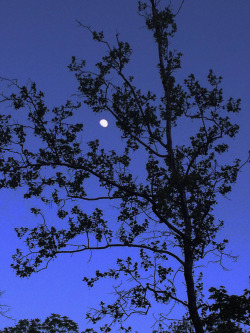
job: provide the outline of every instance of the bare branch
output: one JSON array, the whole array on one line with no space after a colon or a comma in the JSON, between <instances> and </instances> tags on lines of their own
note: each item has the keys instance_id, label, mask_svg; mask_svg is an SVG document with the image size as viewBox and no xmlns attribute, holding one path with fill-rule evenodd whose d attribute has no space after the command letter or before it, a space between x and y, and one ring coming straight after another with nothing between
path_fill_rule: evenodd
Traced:
<instances>
[{"instance_id":1,"label":"bare branch","mask_svg":"<svg viewBox=\"0 0 250 333\"><path fill-rule=\"evenodd\" d=\"M56 252L57 254L66 253L76 253L85 251L90 250L102 250L115 247L116 247L137 248L151 251L155 253L165 254L170 256L174 258L183 266L184 266L184 262L175 254L169 251L153 248L144 244L121 244L117 243L119 244L108 244L104 246L98 246L92 247L94 246L84 246L84 248L75 250L61 250Z\"/></svg>"}]
</instances>

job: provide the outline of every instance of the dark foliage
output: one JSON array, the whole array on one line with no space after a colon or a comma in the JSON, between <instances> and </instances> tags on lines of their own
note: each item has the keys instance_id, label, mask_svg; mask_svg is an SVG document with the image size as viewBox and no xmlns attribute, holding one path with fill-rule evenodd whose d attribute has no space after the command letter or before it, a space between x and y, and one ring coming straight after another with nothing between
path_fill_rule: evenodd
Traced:
<instances>
[{"instance_id":1,"label":"dark foliage","mask_svg":"<svg viewBox=\"0 0 250 333\"><path fill-rule=\"evenodd\" d=\"M0 333L79 333L78 325L71 320L65 316L61 317L60 315L56 314L52 314L48 317L42 323L40 319L34 319L30 320L26 319L20 320L14 327L10 327L3 329L5 330L0 330Z\"/></svg>"}]
</instances>

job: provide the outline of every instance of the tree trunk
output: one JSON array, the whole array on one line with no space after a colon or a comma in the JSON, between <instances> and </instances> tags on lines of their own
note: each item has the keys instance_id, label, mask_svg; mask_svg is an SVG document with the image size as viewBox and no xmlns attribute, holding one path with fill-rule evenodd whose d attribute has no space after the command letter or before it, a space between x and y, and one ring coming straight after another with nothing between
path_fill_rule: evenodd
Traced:
<instances>
[{"instance_id":1,"label":"tree trunk","mask_svg":"<svg viewBox=\"0 0 250 333\"><path fill-rule=\"evenodd\" d=\"M186 283L187 292L188 300L188 306L190 317L194 326L195 330L196 333L204 333L204 331L201 319L198 312L197 305L197 298L196 298L194 282L193 277L193 265L192 254L190 250L185 248L185 258L184 275Z\"/></svg>"}]
</instances>

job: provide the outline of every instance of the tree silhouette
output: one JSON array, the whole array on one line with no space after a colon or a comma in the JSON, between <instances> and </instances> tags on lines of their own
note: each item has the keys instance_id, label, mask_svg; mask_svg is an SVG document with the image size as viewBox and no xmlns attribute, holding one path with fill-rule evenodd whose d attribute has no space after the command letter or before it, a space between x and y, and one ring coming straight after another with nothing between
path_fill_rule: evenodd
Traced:
<instances>
[{"instance_id":1,"label":"tree silhouette","mask_svg":"<svg viewBox=\"0 0 250 333\"><path fill-rule=\"evenodd\" d=\"M181 68L181 53L171 48L171 41L176 31L175 15L169 7L161 8L159 1L151 0L144 3L139 0L139 14L144 17L148 29L152 32L157 48L158 68L162 91L156 94L150 91L143 92L134 85L134 76L128 75L127 67L132 51L129 43L121 41L117 34L115 47L106 41L103 32L92 31L90 27L79 24L89 30L94 40L105 45L107 52L96 65L96 72L88 70L85 61L78 61L74 56L69 67L78 81L78 102L67 101L65 105L50 110L45 104L44 93L38 90L34 81L24 87L14 80L2 79L12 91L2 93L2 102L9 102L15 110L23 109L22 119L15 124L10 115L2 115L0 128L1 150L0 169L2 174L1 187L12 188L25 187L25 198L39 197L46 204L56 204L58 208L58 218L65 222L64 229L49 225L40 209L33 208L31 212L41 217L42 222L32 229L25 227L16 229L18 237L24 238L28 250L27 254L17 249L12 266L19 277L27 277L36 272L47 267L48 263L60 254L99 251L112 248L134 249L136 257L117 258L117 266L104 272L97 270L94 277L83 277L90 288L101 278L109 277L118 281L125 280L126 284L115 287L117 299L109 305L102 301L99 309L93 309L86 316L94 325L106 317L107 321L100 330L108 333L112 324L120 323L120 329L128 333L132 329L124 326L124 319L134 314L148 314L153 301L160 303L164 309L174 302L182 306L188 313L188 320L196 333L202 333L207 323L202 315L208 308L202 289L201 276L197 267L201 261L208 260L215 254L222 265L223 256L231 256L225 252L227 240L216 241L217 232L223 227L223 221L217 222L213 214L218 195L226 196L231 190L231 185L236 182L239 171L249 160L243 163L238 158L230 164L224 164L222 156L228 149L229 139L236 136L239 126L230 122L230 113L238 113L240 109L240 99L226 99L220 86L222 79L209 70L207 86L202 86L192 73L181 85L175 81L175 72ZM115 120L121 135L121 146L124 150L122 154L101 147L98 140L88 141L88 152L82 142L83 124L74 122L82 101L95 113L108 112ZM188 134L182 145L175 145L173 132L183 118L192 128L197 130L195 134ZM104 200L113 202L120 207L116 221L106 219L97 203ZM85 181L97 178L101 191L94 197L89 196ZM133 160L137 152L142 150L147 158L144 169L133 167ZM186 296L180 295L175 278L177 273L182 274L186 287ZM97 207L92 214L87 214L81 202L96 201ZM40 140L39 144L31 146L33 136ZM84 332L95 332L92 328Z\"/></svg>"},{"instance_id":2,"label":"tree silhouette","mask_svg":"<svg viewBox=\"0 0 250 333\"><path fill-rule=\"evenodd\" d=\"M34 319L30 320L26 319L20 320L14 327L10 327L0 330L0 333L79 333L78 325L71 320L65 316L61 317L61 316L56 314L52 314L48 317L42 323L40 319Z\"/></svg>"},{"instance_id":3,"label":"tree silhouette","mask_svg":"<svg viewBox=\"0 0 250 333\"><path fill-rule=\"evenodd\" d=\"M213 287L209 289L210 295L209 299L214 301L212 302L214 303L204 306L202 312L203 324L205 328L205 332L218 333L224 332L231 333L246 333L249 331L245 328L250 326L250 291L246 289L242 296L232 295L228 295L225 287L221 286L220 289L214 288ZM169 333L194 333L195 331L193 326L189 319L188 314L183 318L182 322L176 322L171 324L169 328ZM161 332L165 332L164 330Z\"/></svg>"}]
</instances>

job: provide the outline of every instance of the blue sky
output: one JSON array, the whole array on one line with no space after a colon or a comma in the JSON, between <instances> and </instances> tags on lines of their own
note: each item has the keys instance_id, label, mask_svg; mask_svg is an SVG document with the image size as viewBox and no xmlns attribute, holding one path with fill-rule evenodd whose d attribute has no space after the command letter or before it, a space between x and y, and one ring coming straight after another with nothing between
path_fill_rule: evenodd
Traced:
<instances>
[{"instance_id":1,"label":"blue sky","mask_svg":"<svg viewBox=\"0 0 250 333\"><path fill-rule=\"evenodd\" d=\"M76 19L97 30L103 29L106 37L112 44L116 32L120 32L120 39L130 42L134 51L129 69L136 79L136 83L143 89L158 90L159 80L156 67L156 49L150 33L146 29L142 18L137 15L136 0L72 0L34 0L14 0L1 2L0 23L0 76L19 79L24 85L29 79L37 82L38 88L45 92L48 105L52 106L61 104L75 92L77 84L72 74L67 68L72 56L88 60L91 67L104 53L106 49L92 41L90 35L76 24ZM89 291L81 280L86 273L90 274L100 267L105 268L116 259L111 251L95 254L89 263L89 255L78 255L61 257L50 265L48 269L21 281L10 268L11 256L21 244L14 233L14 227L34 224L34 218L28 211L35 203L22 200L22 190L12 191L0 190L0 209L1 213L0 228L0 257L1 269L0 290L6 291L0 302L7 304L11 307L10 315L17 319L38 317L43 319L52 312L68 316L79 323L81 329L85 328L86 323L84 316L88 306L95 306L112 291L110 282L106 281ZM224 95L242 98L242 111L236 120L240 126L240 133L231 145L228 158L239 156L243 160L247 159L250 139L249 84L250 70L249 57L250 53L249 20L250 4L248 0L236 1L218 0L187 0L177 18L178 32L173 43L174 47L183 53L183 68L177 77L180 81L193 72L203 83L210 68L223 77ZM250 226L249 222L250 172L248 164L241 172L229 200L221 199L215 211L216 217L225 221L225 227L220 237L230 239L229 249L239 256L238 263L227 263L231 270L225 273L219 266L209 266L205 280L205 286L214 286L225 285L231 293L240 293L244 288L249 287L248 280L250 263L249 258L249 238ZM103 115L109 120L109 127L104 129L99 126L100 115L92 114L84 105L80 116L83 121L86 139L99 138L102 145L108 149L119 149L118 141L113 139L119 135L114 122L109 115ZM153 322L142 317L136 320L135 325L139 331L149 327ZM13 323L9 320L0 318L0 329ZM176 141L181 141L186 129L182 128L183 134L176 132ZM113 214L112 208L106 207L109 217ZM48 217L53 216L53 211L45 211ZM1 104L0 113L5 111ZM142 156L137 156L139 162Z\"/></svg>"}]
</instances>

